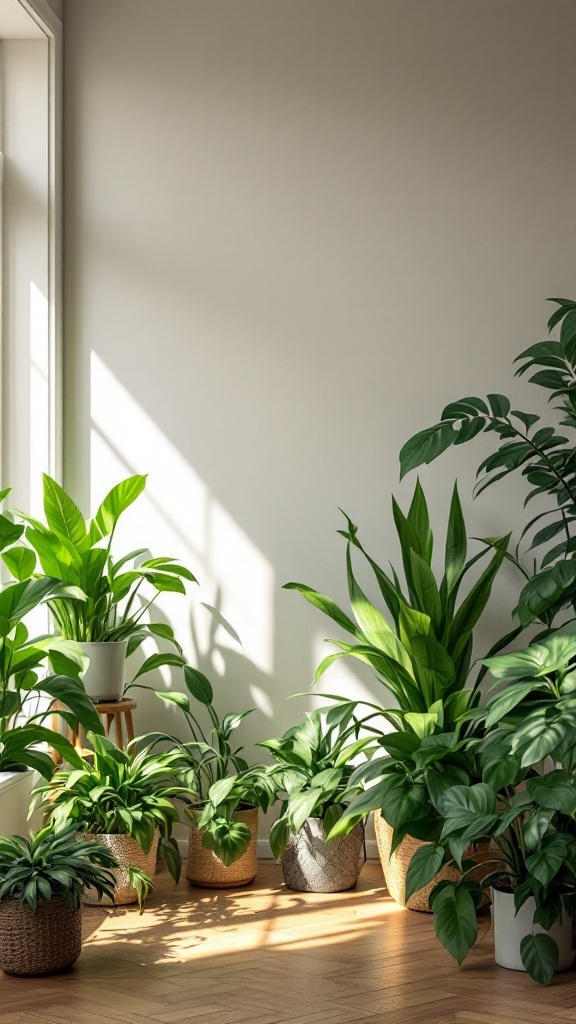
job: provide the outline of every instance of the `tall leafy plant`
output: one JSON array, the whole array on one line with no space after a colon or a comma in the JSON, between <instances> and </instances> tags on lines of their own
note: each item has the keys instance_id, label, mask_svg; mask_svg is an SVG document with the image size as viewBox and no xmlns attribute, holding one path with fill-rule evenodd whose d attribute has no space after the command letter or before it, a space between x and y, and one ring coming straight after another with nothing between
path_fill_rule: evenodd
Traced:
<instances>
[{"instance_id":1,"label":"tall leafy plant","mask_svg":"<svg viewBox=\"0 0 576 1024\"><path fill-rule=\"evenodd\" d=\"M400 544L405 581L403 586L395 569L388 575L365 550L358 537L358 529L347 516L347 529L340 532L346 541L346 562L349 598L354 619L350 618L334 601L302 583L287 583L286 588L298 591L352 637L352 643L336 639L331 641L339 650L323 660L316 672L316 682L331 664L341 657L355 657L372 666L399 709L384 709L383 714L399 729L411 729L411 716L433 713L440 701L443 711L443 725L447 731L466 709L478 702L478 688L465 689L471 666L473 631L489 599L494 580L507 552L508 537L485 542L480 552L469 558L465 523L456 485L452 495L446 538L443 575L438 583L432 567L434 542L426 500L418 481L406 516L396 501L392 501L393 517ZM360 586L353 571L352 552L354 548L362 554L373 571L388 617L367 598ZM459 592L474 565L491 550L493 554L487 566L462 599Z\"/></svg>"},{"instance_id":2,"label":"tall leafy plant","mask_svg":"<svg viewBox=\"0 0 576 1024\"><path fill-rule=\"evenodd\" d=\"M135 475L117 484L104 499L93 518L86 522L71 496L50 476L44 475L44 502L45 524L22 513L14 513L26 523L25 544L14 546L4 556L5 563L18 580L25 581L37 574L38 568L49 577L74 585L77 589L67 594L53 594L48 603L59 634L68 639L83 642L108 642L128 640L128 655L136 650L147 637L168 641L176 650L172 653L151 654L134 678L163 665L184 665L182 654L170 625L146 620L149 610L162 592L185 593L185 581L197 582L192 573L171 557L144 558L148 549L136 549L116 559L112 551L115 534L120 517L145 490L146 476Z\"/></svg>"},{"instance_id":3,"label":"tall leafy plant","mask_svg":"<svg viewBox=\"0 0 576 1024\"><path fill-rule=\"evenodd\" d=\"M541 497L548 498L548 508L531 518L521 534L532 539L528 550L536 552L535 571L522 590L516 611L523 626L537 618L550 627L559 612L569 606L576 615L576 454L572 432L576 429L576 304L573 299L551 299L558 307L548 321L549 332L560 324L559 341L547 340L530 346L517 357L517 377L530 372L530 382L550 392L549 400L557 402L553 409L558 415L560 431L556 425L542 425L538 415L511 408L509 399L500 394L489 394L487 398L467 397L446 406L438 422L412 436L400 452L401 477L424 463L430 463L451 446L466 443L481 433L490 433L497 439L496 450L479 464L476 494L512 473L519 471L530 487L525 503Z\"/></svg>"}]
</instances>

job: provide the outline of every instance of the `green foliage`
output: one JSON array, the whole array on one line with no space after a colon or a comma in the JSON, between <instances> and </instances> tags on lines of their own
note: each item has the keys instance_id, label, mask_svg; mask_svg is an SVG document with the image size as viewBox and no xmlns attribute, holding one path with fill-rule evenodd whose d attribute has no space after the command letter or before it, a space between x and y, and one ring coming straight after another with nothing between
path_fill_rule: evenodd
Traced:
<instances>
[{"instance_id":1,"label":"green foliage","mask_svg":"<svg viewBox=\"0 0 576 1024\"><path fill-rule=\"evenodd\" d=\"M467 397L445 407L439 422L413 436L403 447L400 454L401 476L423 464L431 462L450 446L468 442L480 433L489 432L499 438L499 446L479 467L476 494L513 472L520 471L530 487L526 502L545 495L549 500L549 508L532 518L524 528L521 539L531 536L530 551L542 551L539 565L535 564L535 575L529 579L520 596L517 611L522 626L538 618L549 626L563 608L576 606L576 460L574 444L554 427L540 425L540 416L510 409L510 403L504 395L490 394L486 400ZM560 341L549 340L531 346L518 357L517 377L530 372L530 382L549 391L549 400L559 403L553 408L560 414L560 426L569 431L576 429L576 302L564 299L551 299L559 306L548 322L550 332L560 323Z\"/></svg>"},{"instance_id":2,"label":"green foliage","mask_svg":"<svg viewBox=\"0 0 576 1024\"><path fill-rule=\"evenodd\" d=\"M298 833L309 817L322 817L327 834L331 831L351 797L351 793L343 794L348 788L355 758L362 753L369 757L376 746L370 736L360 738L360 730L372 715L360 721L355 715L356 703L349 700L336 706L307 713L303 724L289 729L282 737L265 741L259 744L271 753L276 763L268 772L275 791L284 795L280 816L271 828L270 839L273 854L277 860L283 855L290 833Z\"/></svg>"},{"instance_id":3,"label":"green foliage","mask_svg":"<svg viewBox=\"0 0 576 1024\"><path fill-rule=\"evenodd\" d=\"M437 806L443 819L442 833L437 843L421 848L413 857L407 874L406 891L407 897L431 881L442 864L457 866L462 872L458 882L438 882L431 894L437 937L460 964L476 939L476 913L483 891L493 887L513 892L517 911L531 896L536 900L535 923L548 930L565 912L573 913L576 882L576 780L572 774L560 769L542 777L531 769L524 790L518 790L519 784L526 779L526 771L512 758L517 770L510 783L497 791L484 782L470 786L455 786L442 793ZM531 935L522 941L522 960L531 978L548 985L557 964L558 948L548 935L545 942ZM484 862L484 868L492 867L480 883L471 877L477 868L469 850L486 837L492 838L493 860ZM482 758L485 765L494 755L493 743L483 742Z\"/></svg>"},{"instance_id":4,"label":"green foliage","mask_svg":"<svg viewBox=\"0 0 576 1024\"><path fill-rule=\"evenodd\" d=\"M150 850L156 829L160 831L160 849L176 882L180 877L180 861L177 846L171 835L173 824L179 820L173 800L186 790L176 779L180 758L177 750L155 755L147 749L137 751L137 739L125 750L121 750L105 737L89 734L94 748L93 761L81 760L80 766L70 769L59 769L48 784L37 787L34 793L39 799L47 821L58 834L72 825L86 833L127 835L138 843L146 854Z\"/></svg>"},{"instance_id":5,"label":"green foliage","mask_svg":"<svg viewBox=\"0 0 576 1024\"><path fill-rule=\"evenodd\" d=\"M232 747L232 735L253 710L228 713L221 719L213 703L214 695L212 685L206 676L196 668L186 665L183 670L187 693L156 691L156 695L167 705L178 708L185 720L192 739L184 742L166 733L151 733L145 739L152 745L165 741L174 747L183 787L180 797L186 805L186 814L203 833L203 844L214 852L225 865L233 864L248 848L250 834L246 825L233 819L236 810L251 807L260 807L266 810L274 798L273 784L260 766L250 767L242 754L242 747ZM218 611L216 619L232 635L236 634Z\"/></svg>"},{"instance_id":6,"label":"green foliage","mask_svg":"<svg viewBox=\"0 0 576 1024\"><path fill-rule=\"evenodd\" d=\"M71 764L78 764L79 758L71 743L63 736L46 725L53 713L69 722L79 721L85 729L102 732L102 724L78 677L87 662L78 645L58 637L46 636L31 638L23 620L33 610L56 597L78 593L75 588L58 580L44 578L11 583L0 590L0 771L13 771L31 767L49 779L54 769L53 759L41 748L48 742ZM54 713L52 705L55 701L63 707ZM50 698L47 707L44 698Z\"/></svg>"},{"instance_id":7,"label":"green foliage","mask_svg":"<svg viewBox=\"0 0 576 1024\"><path fill-rule=\"evenodd\" d=\"M74 586L68 591L49 595L49 604L58 632L62 637L79 642L129 641L128 654L132 653L148 638L163 638L175 648L176 653L157 654L148 659L135 678L163 665L184 665L182 653L170 626L147 621L146 616L159 595L166 591L185 594L185 581L197 582L190 571L170 557L150 558L147 549L134 550L116 560L111 553L114 535L120 517L144 491L146 476L135 475L119 483L109 492L91 521L86 522L70 495L50 476L44 474L44 523L21 513L13 513L26 523L25 536L28 546L14 547L2 557L10 571L19 579L30 579L39 567L46 576ZM14 527L22 534L24 525Z\"/></svg>"},{"instance_id":8,"label":"green foliage","mask_svg":"<svg viewBox=\"0 0 576 1024\"><path fill-rule=\"evenodd\" d=\"M456 705L450 700L464 689L470 669L473 631L489 599L495 577L506 555L508 538L486 541L482 551L468 560L465 524L456 486L453 492L447 531L443 578L437 583L432 568L433 537L424 493L418 481L406 517L393 499L393 515L400 544L406 586L403 590L394 568L391 577L367 554L358 537L358 529L347 516L347 529L340 532L347 541L346 556L348 585L353 621L330 599L302 584L288 583L285 588L297 590L353 637L354 642L332 641L340 650L324 659L316 673L316 682L335 660L341 657L355 657L372 666L399 708L383 712L396 728L408 728L406 714L426 714L440 701L444 709L444 727L450 730ZM362 591L354 575L352 560L352 548L361 552L371 567L392 624ZM460 587L475 563L491 549L493 554L485 570L470 588L466 597L458 604Z\"/></svg>"},{"instance_id":9,"label":"green foliage","mask_svg":"<svg viewBox=\"0 0 576 1024\"><path fill-rule=\"evenodd\" d=\"M484 662L495 678L495 686L506 685L489 700L484 710L488 729L497 724L501 733L509 736L510 752L525 767L533 766L549 755L559 764L571 771L576 769L576 639L573 623L523 650L488 659Z\"/></svg>"},{"instance_id":10,"label":"green foliage","mask_svg":"<svg viewBox=\"0 0 576 1024\"><path fill-rule=\"evenodd\" d=\"M112 898L115 881L111 869L117 866L117 862L108 849L94 841L79 841L75 826L70 826L56 834L49 825L26 838L18 836L0 838L0 899L16 898L36 912L39 903L51 900L53 896L61 895L74 910L79 908L83 891L88 887L93 887L100 897Z\"/></svg>"}]
</instances>

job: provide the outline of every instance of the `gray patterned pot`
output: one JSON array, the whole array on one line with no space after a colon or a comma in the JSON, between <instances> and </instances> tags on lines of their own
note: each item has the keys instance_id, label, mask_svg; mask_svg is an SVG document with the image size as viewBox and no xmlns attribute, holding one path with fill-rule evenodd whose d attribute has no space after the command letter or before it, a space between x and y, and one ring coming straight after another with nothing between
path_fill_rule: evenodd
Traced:
<instances>
[{"instance_id":1,"label":"gray patterned pot","mask_svg":"<svg viewBox=\"0 0 576 1024\"><path fill-rule=\"evenodd\" d=\"M281 863L286 885L294 890L324 893L340 892L353 888L357 882L362 865L363 833L362 825L358 824L348 836L338 837L327 843L325 829L321 818L308 818L299 833L290 835Z\"/></svg>"}]
</instances>

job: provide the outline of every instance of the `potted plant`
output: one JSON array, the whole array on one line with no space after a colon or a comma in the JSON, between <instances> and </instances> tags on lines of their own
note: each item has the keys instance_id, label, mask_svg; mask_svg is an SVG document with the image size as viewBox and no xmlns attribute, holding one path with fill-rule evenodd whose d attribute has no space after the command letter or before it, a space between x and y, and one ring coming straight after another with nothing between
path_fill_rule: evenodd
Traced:
<instances>
[{"instance_id":1,"label":"potted plant","mask_svg":"<svg viewBox=\"0 0 576 1024\"><path fill-rule=\"evenodd\" d=\"M286 886L299 891L322 892L339 892L355 887L359 876L364 835L363 822L357 824L347 835L327 841L327 835L344 811L347 800L351 799L349 785L354 760L373 743L371 736L359 738L359 733L363 723L354 715L355 704L349 703L308 713L303 724L290 729L280 738L268 740L258 744L271 752L276 764L270 771L276 789L284 795L280 816L271 828L270 839L273 855L281 862Z\"/></svg>"},{"instance_id":2,"label":"potted plant","mask_svg":"<svg viewBox=\"0 0 576 1024\"><path fill-rule=\"evenodd\" d=\"M135 475L117 484L104 499L92 520L86 522L70 495L50 476L44 474L44 508L46 524L21 513L14 513L27 523L25 538L30 546L22 546L12 552L12 561L20 579L29 579L36 571L37 559L45 575L75 586L77 591L50 597L49 606L59 635L79 643L91 662L83 676L85 690L93 701L121 699L124 689L124 667L126 657L135 651L147 637L164 639L175 648L175 652L154 654L147 658L133 679L164 665L183 665L184 661L172 630L167 624L146 621L146 615L160 593L167 591L185 593L184 580L196 582L192 573L173 559L166 557L140 559L149 552L145 549L137 549L115 559L112 554L113 541L119 518L144 490L147 477Z\"/></svg>"},{"instance_id":3,"label":"potted plant","mask_svg":"<svg viewBox=\"0 0 576 1024\"><path fill-rule=\"evenodd\" d=\"M36 833L31 833L28 839L18 836L0 838L0 968L6 973L20 975L43 975L71 966L81 953L81 897L86 887L91 887L102 896L110 895L114 880L111 871L116 863L111 853L96 842L78 843L74 827L56 834L49 826Z\"/></svg>"},{"instance_id":4,"label":"potted plant","mask_svg":"<svg viewBox=\"0 0 576 1024\"><path fill-rule=\"evenodd\" d=\"M380 785L350 802L345 817L331 835L342 834L373 808L383 867L391 891L400 897L404 879L394 880L388 854L394 854L399 871L408 863L415 843L430 838L426 830L438 816L420 779L413 787L411 774L404 771L419 743L434 732L450 738L429 743L435 747L461 743L462 736L452 737L464 713L479 704L481 672L472 686L468 688L473 640L473 631L489 599L494 579L507 553L508 537L487 541L477 554L469 558L465 523L456 485L453 491L447 528L443 576L437 582L432 565L434 543L425 496L418 481L406 517L393 498L393 516L400 544L405 581L404 588L396 571L386 574L360 543L358 529L348 517L345 532L348 587L354 621L330 599L300 583L288 583L288 589L295 589L351 635L354 642L331 641L340 649L323 660L316 672L316 682L337 658L354 656L375 668L379 679L396 704L379 710L397 732L395 738L381 733L381 745L407 757L403 770L398 763L390 778L388 761L365 768L367 782L386 774ZM388 618L365 595L355 578L352 561L353 547L361 552L373 571L388 614ZM490 550L494 552L487 566L461 600L459 591L475 564ZM405 809L397 814L387 789L394 786L403 772L406 792ZM495 653L520 632L520 626L497 642L490 653ZM470 781L468 775L452 781Z\"/></svg>"},{"instance_id":5,"label":"potted plant","mask_svg":"<svg viewBox=\"0 0 576 1024\"><path fill-rule=\"evenodd\" d=\"M500 441L496 451L483 460L478 470L476 494L518 469L531 487L525 502L547 495L550 504L527 522L522 534L531 536L530 550L543 550L543 555L520 595L517 611L522 625L539 618L549 628L558 614L566 608L576 609L576 536L573 529L576 518L576 474L574 444L570 442L570 432L576 428L576 398L574 390L574 378L576 371L576 301L558 298L552 300L558 307L549 319L549 332L561 324L559 341L550 340L532 345L518 356L517 376L530 372L530 382L549 391L561 416L559 433L556 426L542 425L539 415L511 409L510 402L503 394L489 394L486 400L476 397L462 399L447 406L436 424L417 433L407 441L400 453L401 476L425 463L429 463L454 444L466 443L482 432L487 432Z\"/></svg>"},{"instance_id":6,"label":"potted plant","mask_svg":"<svg viewBox=\"0 0 576 1024\"><path fill-rule=\"evenodd\" d=\"M407 892L413 893L429 882L443 863L455 864L463 872L456 881L443 880L434 887L431 896L437 938L461 965L477 936L477 910L484 890L492 888L496 962L503 967L527 971L532 978L542 984L549 984L555 972L573 966L572 924L576 895L576 838L574 824L576 813L576 790L574 776L560 768L542 777L533 771L527 779L525 790L517 792L515 787L527 774L505 748L498 759L499 773L511 782L497 790L486 782L470 786L456 786L444 793L440 801L444 824L439 842L420 848L413 856L407 876ZM476 866L464 856L470 844L484 835L490 835L494 847L492 871L480 881L472 877ZM511 762L517 770L513 779L510 766Z\"/></svg>"},{"instance_id":7,"label":"potted plant","mask_svg":"<svg viewBox=\"0 0 576 1024\"><path fill-rule=\"evenodd\" d=\"M227 714L221 719L214 706L212 685L204 674L191 666L184 666L184 679L188 693L158 691L157 695L166 703L176 705L184 717L193 739L185 743L164 733L151 734L146 740L154 743L167 740L179 749L182 780L187 790L183 797L187 815L191 822L186 876L193 884L205 887L218 888L247 885L254 879L257 869L258 808L267 809L274 796L273 786L266 772L257 767L251 769L242 755L242 748L231 749L231 735L253 710ZM208 730L198 718L199 709L203 709L210 722Z\"/></svg>"},{"instance_id":8,"label":"potted plant","mask_svg":"<svg viewBox=\"0 0 576 1024\"><path fill-rule=\"evenodd\" d=\"M59 769L48 783L37 788L34 795L39 798L47 821L58 833L72 825L92 840L108 848L114 856L118 865L114 870L115 882L112 901L117 905L143 901L151 887L156 868L157 852L161 853L175 882L180 878L180 856L176 842L172 837L172 827L179 817L172 801L183 791L176 779L178 756L176 752L153 754L147 748L137 751L138 739L124 751L104 737L90 734L93 749L92 761L83 760L80 766L71 770ZM100 901L100 894L89 893L89 897Z\"/></svg>"},{"instance_id":9,"label":"potted plant","mask_svg":"<svg viewBox=\"0 0 576 1024\"><path fill-rule=\"evenodd\" d=\"M35 773L49 779L55 767L46 745L56 749L63 759L78 767L79 758L71 743L55 729L51 728L54 717L64 719L70 724L79 720L83 727L97 732L102 731L102 724L77 675L88 662L76 644L50 636L31 637L24 622L27 615L55 596L73 594L75 589L57 580L45 577L38 580L27 580L8 584L0 590L0 832L4 835L25 831L28 806ZM4 517L0 515L0 536L2 531Z\"/></svg>"}]
</instances>

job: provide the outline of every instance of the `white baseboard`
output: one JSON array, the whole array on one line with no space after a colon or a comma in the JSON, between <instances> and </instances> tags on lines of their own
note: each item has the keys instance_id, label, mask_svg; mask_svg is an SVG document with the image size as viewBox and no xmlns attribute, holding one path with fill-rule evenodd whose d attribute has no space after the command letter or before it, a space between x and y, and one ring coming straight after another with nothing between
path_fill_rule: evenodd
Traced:
<instances>
[{"instance_id":1,"label":"white baseboard","mask_svg":"<svg viewBox=\"0 0 576 1024\"><path fill-rule=\"evenodd\" d=\"M271 850L269 840L259 839L257 843L257 855L259 859L266 860L272 860L273 856ZM367 860L378 860L378 851L376 841L371 839L367 839L366 844ZM177 841L181 856L185 859L188 855L189 844L187 839L179 839Z\"/></svg>"}]
</instances>

